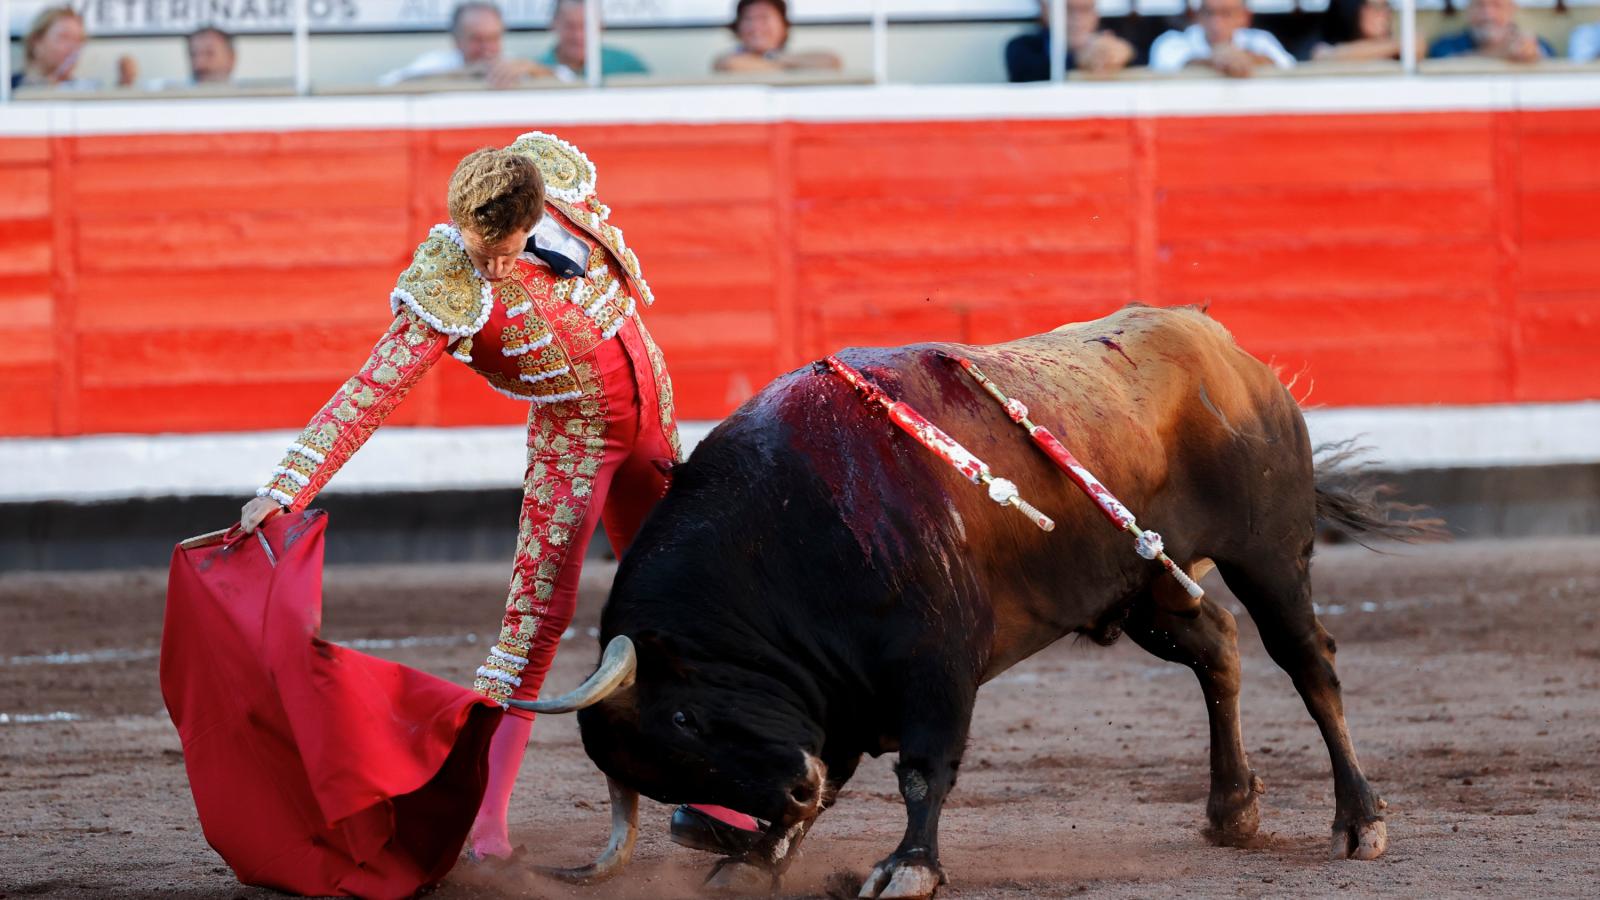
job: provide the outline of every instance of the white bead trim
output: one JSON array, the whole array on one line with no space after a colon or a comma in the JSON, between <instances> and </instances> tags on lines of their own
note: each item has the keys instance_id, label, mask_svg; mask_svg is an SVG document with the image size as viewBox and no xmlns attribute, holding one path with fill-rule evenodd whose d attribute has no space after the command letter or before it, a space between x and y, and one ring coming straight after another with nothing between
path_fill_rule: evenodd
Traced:
<instances>
[{"instance_id":1,"label":"white bead trim","mask_svg":"<svg viewBox=\"0 0 1600 900\"><path fill-rule=\"evenodd\" d=\"M525 301L517 306L507 308L506 312L507 316L512 318L519 317L528 312L532 306L531 301Z\"/></svg>"},{"instance_id":2,"label":"white bead trim","mask_svg":"<svg viewBox=\"0 0 1600 900\"><path fill-rule=\"evenodd\" d=\"M495 657L502 660L513 664L519 667L525 667L529 661L527 658L521 657L502 650L497 646L490 648L490 654Z\"/></svg>"},{"instance_id":3,"label":"white bead trim","mask_svg":"<svg viewBox=\"0 0 1600 900\"><path fill-rule=\"evenodd\" d=\"M533 351L542 349L552 343L553 339L553 335L547 335L542 338L532 343L515 348L502 347L502 354L507 357L521 356Z\"/></svg>"},{"instance_id":4,"label":"white bead trim","mask_svg":"<svg viewBox=\"0 0 1600 900\"><path fill-rule=\"evenodd\" d=\"M307 486L310 481L309 477L295 470L282 466L277 466L272 471L273 476L286 476L303 487Z\"/></svg>"},{"instance_id":5,"label":"white bead trim","mask_svg":"<svg viewBox=\"0 0 1600 900\"><path fill-rule=\"evenodd\" d=\"M257 490L256 495L259 497L269 497L277 502L281 505L287 507L292 505L294 501L294 497L276 489L271 489L263 487Z\"/></svg>"},{"instance_id":6,"label":"white bead trim","mask_svg":"<svg viewBox=\"0 0 1600 900\"><path fill-rule=\"evenodd\" d=\"M325 456L316 450L302 443L296 442L289 445L287 452L293 454L299 455L319 465L326 461Z\"/></svg>"},{"instance_id":7,"label":"white bead trim","mask_svg":"<svg viewBox=\"0 0 1600 900\"><path fill-rule=\"evenodd\" d=\"M441 320L421 306L409 292L401 288L395 288L390 294L391 312L398 314L401 303L436 331L454 337L470 337L482 328L489 318L492 299L492 289L485 283L482 287L482 301L477 319L469 325L460 327L448 326Z\"/></svg>"},{"instance_id":8,"label":"white bead trim","mask_svg":"<svg viewBox=\"0 0 1600 900\"><path fill-rule=\"evenodd\" d=\"M437 317L427 311L418 303L410 292L398 287L390 293L391 314L397 314L402 303L431 327L444 334L455 337L468 337L478 332L486 323L491 313L494 297L492 285L473 268L473 277L477 280L480 290L480 309L474 322L467 326L448 327ZM430 229L429 236L438 235L448 238L466 255L466 247L458 229L447 223L440 223Z\"/></svg>"},{"instance_id":9,"label":"white bead trim","mask_svg":"<svg viewBox=\"0 0 1600 900\"><path fill-rule=\"evenodd\" d=\"M498 670L494 670L486 666L477 668L476 676L496 681L516 687L521 685L521 680L520 678Z\"/></svg>"},{"instance_id":10,"label":"white bead trim","mask_svg":"<svg viewBox=\"0 0 1600 900\"><path fill-rule=\"evenodd\" d=\"M518 394L497 385L491 384L486 385L492 390L512 400L523 402L529 402L534 399L532 396L524 394Z\"/></svg>"},{"instance_id":11,"label":"white bead trim","mask_svg":"<svg viewBox=\"0 0 1600 900\"><path fill-rule=\"evenodd\" d=\"M607 291L596 299L584 309L585 315L592 319L596 319L606 303L617 295L618 287L618 282L613 280Z\"/></svg>"},{"instance_id":12,"label":"white bead trim","mask_svg":"<svg viewBox=\"0 0 1600 900\"><path fill-rule=\"evenodd\" d=\"M471 363L472 359L470 352L464 351L463 346L458 343L456 347L450 354L453 358L464 363Z\"/></svg>"},{"instance_id":13,"label":"white bead trim","mask_svg":"<svg viewBox=\"0 0 1600 900\"><path fill-rule=\"evenodd\" d=\"M578 203L595 193L597 182L597 169L585 154L570 143L545 132L534 131L520 135L512 144L527 140L531 141L542 140L550 142L581 159L590 176L587 181L583 181L575 188L557 188L546 184L547 195L569 203Z\"/></svg>"},{"instance_id":14,"label":"white bead trim","mask_svg":"<svg viewBox=\"0 0 1600 900\"><path fill-rule=\"evenodd\" d=\"M535 375L523 374L519 376L519 380L530 384L534 384L561 376L571 374L571 368L565 366L560 369Z\"/></svg>"}]
</instances>

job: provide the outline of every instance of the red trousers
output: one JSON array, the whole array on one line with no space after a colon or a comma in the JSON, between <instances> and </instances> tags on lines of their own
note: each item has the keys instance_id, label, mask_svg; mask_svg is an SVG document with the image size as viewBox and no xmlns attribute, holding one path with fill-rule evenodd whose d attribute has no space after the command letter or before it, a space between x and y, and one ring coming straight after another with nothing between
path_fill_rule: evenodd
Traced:
<instances>
[{"instance_id":1,"label":"red trousers","mask_svg":"<svg viewBox=\"0 0 1600 900\"><path fill-rule=\"evenodd\" d=\"M534 404L530 410L527 465L514 568L500 635L475 680L475 689L492 700L535 699L575 612L580 571L594 530L603 521L609 541L619 556L627 549L647 513L664 494L668 482L663 470L675 457L659 407L656 379L637 321L629 321L614 337L599 344L591 360L603 384L599 395L551 404ZM532 718L533 714L510 708L508 714Z\"/></svg>"}]
</instances>

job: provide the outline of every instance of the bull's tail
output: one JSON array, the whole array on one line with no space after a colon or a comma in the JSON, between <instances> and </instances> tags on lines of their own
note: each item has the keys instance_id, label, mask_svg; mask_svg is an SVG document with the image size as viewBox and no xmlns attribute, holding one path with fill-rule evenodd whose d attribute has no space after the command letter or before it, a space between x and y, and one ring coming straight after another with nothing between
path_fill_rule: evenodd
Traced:
<instances>
[{"instance_id":1,"label":"bull's tail","mask_svg":"<svg viewBox=\"0 0 1600 900\"><path fill-rule=\"evenodd\" d=\"M1363 458L1367 448L1355 445L1354 439L1320 445L1314 450L1315 510L1319 524L1366 546L1371 537L1407 542L1417 542L1446 539L1448 535L1443 519L1423 516L1426 507L1404 503L1393 498L1397 491L1394 485L1380 481L1369 471L1373 463Z\"/></svg>"}]
</instances>

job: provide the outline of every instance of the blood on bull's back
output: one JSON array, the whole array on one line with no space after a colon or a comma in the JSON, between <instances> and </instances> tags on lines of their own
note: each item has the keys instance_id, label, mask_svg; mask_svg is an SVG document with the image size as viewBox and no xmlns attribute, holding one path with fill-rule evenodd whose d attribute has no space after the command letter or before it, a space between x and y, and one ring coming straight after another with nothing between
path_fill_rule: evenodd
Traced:
<instances>
[{"instance_id":1,"label":"blood on bull's back","mask_svg":"<svg viewBox=\"0 0 1600 900\"><path fill-rule=\"evenodd\" d=\"M1055 531L1043 532L1012 508L996 504L821 365L780 378L748 408L748 414L782 423L794 452L805 458L872 567L895 583L899 602L931 604L929 628L965 631L970 660L986 681L1070 631L1083 631L1102 641L1114 637L1125 607L1148 588L1160 569L1132 553L1132 539L1110 524L953 359L967 356L1054 434L1150 528L1161 532L1174 560L1205 556L1205 537L1215 536L1241 491L1252 448L1272 448L1274 457L1302 456L1309 489L1309 449L1295 405L1265 366L1237 348L1225 329L1199 312L1134 306L1105 318L998 345L929 344L844 350L838 355L894 398L907 402L1020 489L1022 497L1056 520Z\"/></svg>"}]
</instances>

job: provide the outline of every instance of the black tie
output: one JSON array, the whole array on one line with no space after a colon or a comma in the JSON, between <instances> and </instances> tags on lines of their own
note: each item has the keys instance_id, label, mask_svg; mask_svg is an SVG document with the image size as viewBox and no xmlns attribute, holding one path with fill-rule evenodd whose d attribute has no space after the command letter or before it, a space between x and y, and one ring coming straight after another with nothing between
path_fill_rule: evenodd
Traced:
<instances>
[{"instance_id":1,"label":"black tie","mask_svg":"<svg viewBox=\"0 0 1600 900\"><path fill-rule=\"evenodd\" d=\"M535 236L530 236L524 249L547 264L558 278L569 278L581 276L585 271L582 265L572 259L553 250L542 248L537 245Z\"/></svg>"}]
</instances>

